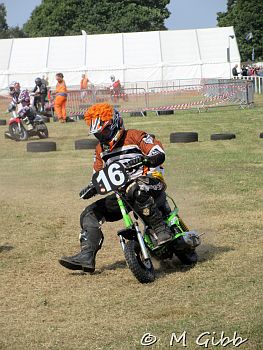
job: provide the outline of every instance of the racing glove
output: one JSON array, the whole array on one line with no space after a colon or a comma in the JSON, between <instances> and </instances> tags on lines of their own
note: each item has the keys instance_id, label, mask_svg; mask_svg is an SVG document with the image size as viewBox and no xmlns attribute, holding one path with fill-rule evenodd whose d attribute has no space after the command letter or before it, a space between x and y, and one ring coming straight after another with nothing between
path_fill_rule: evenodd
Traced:
<instances>
[{"instance_id":1,"label":"racing glove","mask_svg":"<svg viewBox=\"0 0 263 350\"><path fill-rule=\"evenodd\" d=\"M143 164L149 167L155 168L156 167L162 164L165 160L165 154L162 152L156 151L155 154L148 156L144 156Z\"/></svg>"},{"instance_id":2,"label":"racing glove","mask_svg":"<svg viewBox=\"0 0 263 350\"><path fill-rule=\"evenodd\" d=\"M165 154L162 152L157 151L155 154L150 156L142 155L137 156L126 163L127 166L130 167L134 166L141 163L146 166L151 167L157 167L157 166L162 164L165 160Z\"/></svg>"},{"instance_id":3,"label":"racing glove","mask_svg":"<svg viewBox=\"0 0 263 350\"><path fill-rule=\"evenodd\" d=\"M83 199L88 199L96 195L97 193L96 189L93 184L89 184L89 185L81 190L79 194L79 197Z\"/></svg>"},{"instance_id":4,"label":"racing glove","mask_svg":"<svg viewBox=\"0 0 263 350\"><path fill-rule=\"evenodd\" d=\"M136 165L144 162L145 156L141 155L139 155L130 160L125 164L128 167L132 167Z\"/></svg>"}]
</instances>

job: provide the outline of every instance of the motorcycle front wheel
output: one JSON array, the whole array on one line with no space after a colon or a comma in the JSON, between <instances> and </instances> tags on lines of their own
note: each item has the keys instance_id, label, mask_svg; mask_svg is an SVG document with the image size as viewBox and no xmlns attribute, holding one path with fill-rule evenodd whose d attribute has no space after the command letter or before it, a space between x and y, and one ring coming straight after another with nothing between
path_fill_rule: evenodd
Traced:
<instances>
[{"instance_id":1,"label":"motorcycle front wheel","mask_svg":"<svg viewBox=\"0 0 263 350\"><path fill-rule=\"evenodd\" d=\"M140 244L136 241L130 240L132 241L128 241L125 245L124 253L127 264L129 268L137 280L141 283L150 283L154 281L155 279L155 273L154 268L150 259L145 260L141 251Z\"/></svg>"},{"instance_id":2,"label":"motorcycle front wheel","mask_svg":"<svg viewBox=\"0 0 263 350\"><path fill-rule=\"evenodd\" d=\"M28 138L28 132L27 132L22 124L21 123L19 128L19 125L17 123L13 123L9 125L9 131L12 138L17 141L26 141Z\"/></svg>"}]
</instances>

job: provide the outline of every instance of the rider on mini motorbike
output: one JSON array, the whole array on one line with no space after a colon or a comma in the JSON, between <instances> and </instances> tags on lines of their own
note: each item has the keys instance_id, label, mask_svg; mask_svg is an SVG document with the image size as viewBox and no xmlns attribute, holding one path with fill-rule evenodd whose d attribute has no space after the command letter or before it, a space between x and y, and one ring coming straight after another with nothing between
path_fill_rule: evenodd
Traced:
<instances>
[{"instance_id":1,"label":"rider on mini motorbike","mask_svg":"<svg viewBox=\"0 0 263 350\"><path fill-rule=\"evenodd\" d=\"M110 104L104 103L92 105L85 113L85 120L90 129L90 133L94 135L98 139L99 143L96 148L93 171L96 172L116 161L125 164L129 161L129 165L136 164L140 161L144 164L137 167L130 175L131 180L124 190L127 201L134 207L136 211L143 219L146 224L152 227L157 237L158 246L163 244L171 239L172 234L169 228L164 224L162 212L159 210L162 207L167 209L167 204L165 192L166 186L163 179L161 166L165 159L165 153L160 142L145 132L137 130L125 130L123 120L118 111L114 109ZM81 251L77 254L73 256L63 257L59 260L60 264L69 269L76 270L84 270L92 273L95 269L95 259L97 251L101 248L103 240L103 235L101 229L102 223L106 221L113 222L121 219L122 217L115 195L111 194L88 206L82 213L80 217L81 230L80 237L80 243ZM92 184L80 191L80 197L84 199L89 199L98 193Z\"/></svg>"},{"instance_id":2,"label":"rider on mini motorbike","mask_svg":"<svg viewBox=\"0 0 263 350\"><path fill-rule=\"evenodd\" d=\"M19 98L20 92L21 94L20 84L19 82L13 81L9 86L9 94L12 98L12 100L10 104L9 109L11 109L11 105L13 105L13 107L15 107L20 103Z\"/></svg>"},{"instance_id":3,"label":"rider on mini motorbike","mask_svg":"<svg viewBox=\"0 0 263 350\"><path fill-rule=\"evenodd\" d=\"M18 111L18 116L21 117L28 126L29 130L33 128L33 123L35 116L35 115L30 107L30 98L28 90L20 90L20 85L18 82L14 82L9 85L9 93L11 97L12 95L12 100L8 108L9 113L16 111L17 106L20 105Z\"/></svg>"},{"instance_id":4,"label":"rider on mini motorbike","mask_svg":"<svg viewBox=\"0 0 263 350\"><path fill-rule=\"evenodd\" d=\"M37 77L35 80L35 84L36 84L33 90L34 96L34 106L37 112L44 112L45 107L45 103L47 96L48 91L46 85L41 78ZM41 110L39 110L39 104L41 104Z\"/></svg>"}]
</instances>

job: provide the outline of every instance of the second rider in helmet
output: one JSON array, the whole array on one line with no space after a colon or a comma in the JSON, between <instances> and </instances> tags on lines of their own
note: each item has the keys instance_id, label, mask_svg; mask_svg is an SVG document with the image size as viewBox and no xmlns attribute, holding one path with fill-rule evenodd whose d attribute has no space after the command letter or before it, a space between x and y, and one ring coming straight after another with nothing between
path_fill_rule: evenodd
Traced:
<instances>
[{"instance_id":1,"label":"second rider in helmet","mask_svg":"<svg viewBox=\"0 0 263 350\"><path fill-rule=\"evenodd\" d=\"M47 96L47 87L45 83L42 79L38 77L38 78L35 79L35 84L36 84L33 90L34 94L35 92L34 101L34 106L37 112L43 112L45 107L45 103ZM41 107L39 111L39 103Z\"/></svg>"}]
</instances>

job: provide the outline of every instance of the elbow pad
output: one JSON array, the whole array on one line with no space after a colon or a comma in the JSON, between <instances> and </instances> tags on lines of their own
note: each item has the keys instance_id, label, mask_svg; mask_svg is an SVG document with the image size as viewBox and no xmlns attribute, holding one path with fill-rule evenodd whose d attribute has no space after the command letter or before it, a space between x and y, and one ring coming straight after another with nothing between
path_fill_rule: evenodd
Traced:
<instances>
[{"instance_id":1,"label":"elbow pad","mask_svg":"<svg viewBox=\"0 0 263 350\"><path fill-rule=\"evenodd\" d=\"M165 160L165 154L163 152L159 152L155 154L150 156L146 156L144 161L143 163L147 166L152 167L156 167L162 164Z\"/></svg>"}]
</instances>

